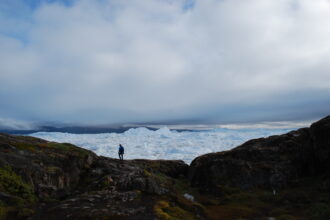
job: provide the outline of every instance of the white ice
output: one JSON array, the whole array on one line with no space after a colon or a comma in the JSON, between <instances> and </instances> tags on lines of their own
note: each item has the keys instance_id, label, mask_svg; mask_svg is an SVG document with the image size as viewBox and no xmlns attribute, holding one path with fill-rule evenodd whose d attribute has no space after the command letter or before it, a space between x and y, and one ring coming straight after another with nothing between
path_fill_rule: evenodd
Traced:
<instances>
[{"instance_id":1,"label":"white ice","mask_svg":"<svg viewBox=\"0 0 330 220\"><path fill-rule=\"evenodd\" d=\"M125 148L125 152L124 159L135 159L139 158L150 159L177 159L182 160L189 164L194 158L200 155L212 152L217 152L231 149L251 139L285 133L295 128L270 129L260 128L228 129L229 128L221 128L204 131L188 131L180 132L173 130L169 130L166 126L155 131L142 127L138 128L132 128L123 133L82 134L75 134L55 132L40 132L31 134L31 136L37 137L51 141L71 143L94 152L99 155L117 158L118 146L120 142Z\"/></svg>"}]
</instances>

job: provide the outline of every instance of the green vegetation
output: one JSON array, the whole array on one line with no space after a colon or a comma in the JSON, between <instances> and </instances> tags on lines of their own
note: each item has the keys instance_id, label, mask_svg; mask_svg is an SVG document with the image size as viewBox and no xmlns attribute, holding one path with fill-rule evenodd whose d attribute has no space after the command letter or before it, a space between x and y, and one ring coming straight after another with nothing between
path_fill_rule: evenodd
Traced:
<instances>
[{"instance_id":1,"label":"green vegetation","mask_svg":"<svg viewBox=\"0 0 330 220\"><path fill-rule=\"evenodd\" d=\"M13 212L18 212L18 216L23 217L29 216L34 211L25 207L32 204L37 201L36 197L33 193L32 186L24 182L21 177L16 174L8 165L4 167L0 167L0 191L7 193L9 198L6 202L0 202L0 219L5 219L8 213Z\"/></svg>"},{"instance_id":2,"label":"green vegetation","mask_svg":"<svg viewBox=\"0 0 330 220\"><path fill-rule=\"evenodd\" d=\"M38 145L22 142L16 142L11 144L13 145L13 146L21 150L28 151L36 152L37 150L36 146Z\"/></svg>"},{"instance_id":3,"label":"green vegetation","mask_svg":"<svg viewBox=\"0 0 330 220\"><path fill-rule=\"evenodd\" d=\"M161 219L166 220L170 219L170 217L164 210L164 209L169 207L169 203L166 201L158 201L155 206L154 209L154 211L157 217Z\"/></svg>"},{"instance_id":4,"label":"green vegetation","mask_svg":"<svg viewBox=\"0 0 330 220\"><path fill-rule=\"evenodd\" d=\"M160 172L150 172L144 169L144 175L149 178L153 178L157 180L161 185L165 186L170 189L170 193L162 196L162 199L157 202L154 206L154 212L158 219L167 220L192 219L197 219L196 215L196 211L204 214L204 207L198 203L191 201L187 199L182 195L185 193L189 193L195 190L189 186L187 179L178 179L172 178Z\"/></svg>"},{"instance_id":5,"label":"green vegetation","mask_svg":"<svg viewBox=\"0 0 330 220\"><path fill-rule=\"evenodd\" d=\"M31 137L27 137L23 136L22 138L21 136L19 141L10 141L10 144L18 149L25 151L35 152L39 152L43 149L52 150L52 149L61 150L59 151L67 154L68 153L78 156L83 157L91 153L89 151L78 147L74 145L69 143L44 142L40 143L38 142L34 143L30 141L37 140L37 139Z\"/></svg>"},{"instance_id":6,"label":"green vegetation","mask_svg":"<svg viewBox=\"0 0 330 220\"><path fill-rule=\"evenodd\" d=\"M0 191L7 193L14 196L18 197L18 201L21 199L24 203L24 201L29 202L33 202L37 199L36 198L33 192L32 186L29 185L23 182L22 178L15 173L9 166L5 166L7 167L0 167Z\"/></svg>"},{"instance_id":7,"label":"green vegetation","mask_svg":"<svg viewBox=\"0 0 330 220\"><path fill-rule=\"evenodd\" d=\"M45 167L45 171L49 174L55 174L61 171L61 168L54 166L47 166L49 167Z\"/></svg>"},{"instance_id":8,"label":"green vegetation","mask_svg":"<svg viewBox=\"0 0 330 220\"><path fill-rule=\"evenodd\" d=\"M143 170L143 175L148 178L153 180L159 184L160 186L168 188L171 184L171 180L172 178L162 173L158 172L150 172L146 169Z\"/></svg>"},{"instance_id":9,"label":"green vegetation","mask_svg":"<svg viewBox=\"0 0 330 220\"><path fill-rule=\"evenodd\" d=\"M160 219L165 220L173 220L188 219L192 219L190 220L196 219L195 215L185 210L180 207L175 205L171 205L168 201L162 200L157 202L154 208L155 215Z\"/></svg>"},{"instance_id":10,"label":"green vegetation","mask_svg":"<svg viewBox=\"0 0 330 220\"><path fill-rule=\"evenodd\" d=\"M144 169L143 171L143 175L146 177L151 177L152 176L152 172L151 174L148 170Z\"/></svg>"},{"instance_id":11,"label":"green vegetation","mask_svg":"<svg viewBox=\"0 0 330 220\"><path fill-rule=\"evenodd\" d=\"M228 220L245 219L257 219L255 218L260 216L253 209L238 205L229 204L229 205L212 206L208 207L206 211L207 213L208 218L213 219L224 219Z\"/></svg>"},{"instance_id":12,"label":"green vegetation","mask_svg":"<svg viewBox=\"0 0 330 220\"><path fill-rule=\"evenodd\" d=\"M242 191L238 189L224 186L218 186L219 194L207 194L191 187L186 179L174 179L173 191L175 191L178 204L186 210L191 210L191 207L195 207L199 205L205 216L211 219L226 219L230 220L245 219L264 219L267 217L274 217L278 220L297 220L306 219L321 220L330 219L330 207L329 203L330 195L330 191L321 191L319 186L326 180L319 178L303 178L298 186L277 191L275 196L271 190L255 189L248 191ZM195 202L188 201L181 197L184 193L188 193L194 196Z\"/></svg>"},{"instance_id":13,"label":"green vegetation","mask_svg":"<svg viewBox=\"0 0 330 220\"><path fill-rule=\"evenodd\" d=\"M158 180L158 182L162 183L163 184L168 184L170 182L171 178L162 173L158 172L154 173L153 172L153 177Z\"/></svg>"},{"instance_id":14,"label":"green vegetation","mask_svg":"<svg viewBox=\"0 0 330 220\"><path fill-rule=\"evenodd\" d=\"M61 143L52 142L48 143L47 147L52 148L58 149L59 150L65 153L69 153L74 155L77 156L84 157L89 155L90 153L90 151L83 149L71 144L67 143Z\"/></svg>"}]
</instances>

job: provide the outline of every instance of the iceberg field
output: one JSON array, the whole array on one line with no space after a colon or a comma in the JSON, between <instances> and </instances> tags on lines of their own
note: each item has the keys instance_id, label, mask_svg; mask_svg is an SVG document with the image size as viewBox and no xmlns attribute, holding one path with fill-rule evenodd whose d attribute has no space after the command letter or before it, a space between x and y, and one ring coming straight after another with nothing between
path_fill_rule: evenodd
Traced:
<instances>
[{"instance_id":1,"label":"iceberg field","mask_svg":"<svg viewBox=\"0 0 330 220\"><path fill-rule=\"evenodd\" d=\"M71 143L94 152L99 155L118 158L117 151L120 142L125 148L125 152L124 159L175 159L182 160L189 164L197 156L208 153L229 150L241 144L250 139L285 133L296 128L242 128L238 129L220 128L202 131L181 131L171 130L167 127L163 127L155 131L142 127L137 128L132 128L122 133L81 134L77 134L54 132L38 132L29 135L51 141Z\"/></svg>"}]
</instances>

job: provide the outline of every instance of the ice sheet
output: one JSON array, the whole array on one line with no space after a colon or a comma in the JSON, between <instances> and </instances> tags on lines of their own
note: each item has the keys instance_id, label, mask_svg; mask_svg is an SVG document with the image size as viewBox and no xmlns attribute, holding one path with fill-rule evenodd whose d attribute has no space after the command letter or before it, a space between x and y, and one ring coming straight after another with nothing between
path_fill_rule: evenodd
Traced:
<instances>
[{"instance_id":1,"label":"ice sheet","mask_svg":"<svg viewBox=\"0 0 330 220\"><path fill-rule=\"evenodd\" d=\"M235 129L221 128L204 131L188 131L180 132L163 127L155 131L142 127L138 128L132 128L123 133L82 134L76 134L53 132L40 132L31 134L31 136L37 137L51 141L72 143L83 148L91 150L97 154L110 157L119 157L117 156L119 142L125 147L125 152L124 159L135 159L139 158L150 159L177 159L182 160L189 164L194 158L200 155L212 152L217 152L231 149L251 139L285 133L295 128L276 129L254 128Z\"/></svg>"}]
</instances>

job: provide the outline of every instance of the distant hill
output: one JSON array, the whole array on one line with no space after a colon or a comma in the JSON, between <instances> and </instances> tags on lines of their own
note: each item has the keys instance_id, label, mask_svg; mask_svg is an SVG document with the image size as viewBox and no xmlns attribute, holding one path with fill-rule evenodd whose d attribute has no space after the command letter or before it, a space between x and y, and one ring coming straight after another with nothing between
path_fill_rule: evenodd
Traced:
<instances>
[{"instance_id":1,"label":"distant hill","mask_svg":"<svg viewBox=\"0 0 330 220\"><path fill-rule=\"evenodd\" d=\"M126 126L108 127L86 126L68 126L64 127L44 126L40 126L39 128L27 130L13 129L1 129L0 127L0 132L9 134L20 135L24 135L39 132L59 132L77 134L90 134L111 133L122 133L132 128L136 128L142 126L154 131L159 129L158 128L149 126L147 125L137 125L135 126ZM185 129L179 128L181 129L175 129L173 130L180 131L186 131L195 132L202 131L204 130L192 129Z\"/></svg>"},{"instance_id":2,"label":"distant hill","mask_svg":"<svg viewBox=\"0 0 330 220\"><path fill-rule=\"evenodd\" d=\"M16 134L20 135L29 134L37 132L60 132L78 134L88 134L109 133L121 133L126 131L130 129L131 128L136 128L134 127L103 127L83 126L73 126L63 127L45 126L41 126L40 128L28 130L18 130L0 129L0 132L5 133L12 134ZM147 128L153 130L157 130L154 128Z\"/></svg>"}]
</instances>

